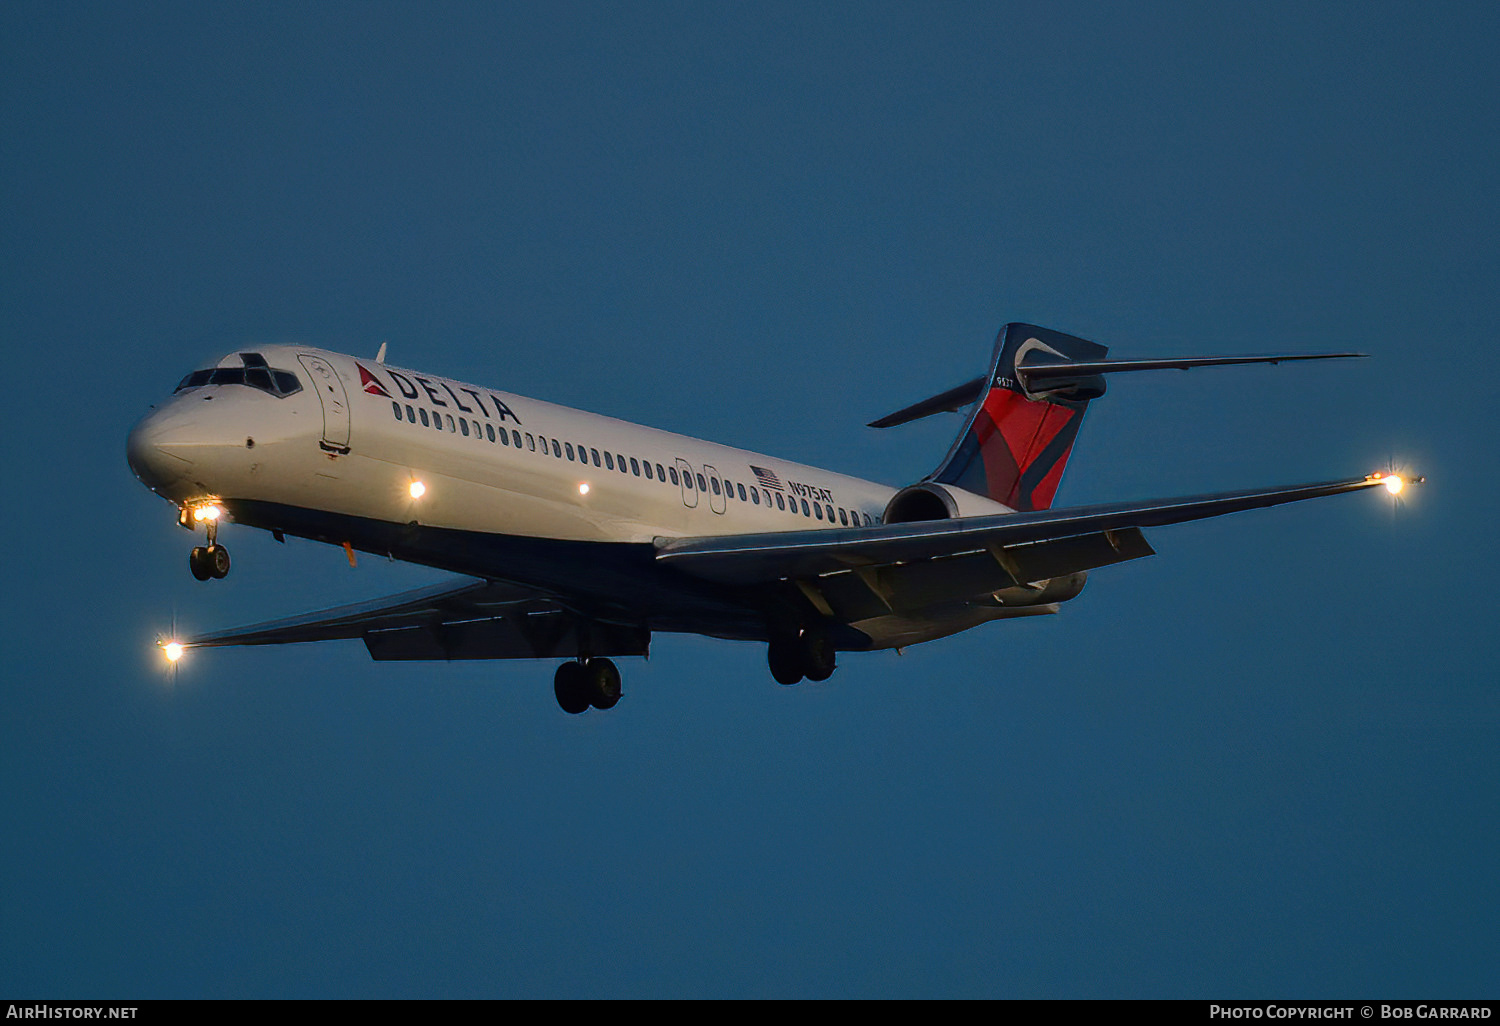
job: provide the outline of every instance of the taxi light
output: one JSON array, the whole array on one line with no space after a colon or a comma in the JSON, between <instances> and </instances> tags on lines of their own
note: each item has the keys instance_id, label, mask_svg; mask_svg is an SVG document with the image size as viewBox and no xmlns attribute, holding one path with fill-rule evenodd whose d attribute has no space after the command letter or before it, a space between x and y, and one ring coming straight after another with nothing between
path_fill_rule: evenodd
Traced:
<instances>
[{"instance_id":1,"label":"taxi light","mask_svg":"<svg viewBox=\"0 0 1500 1026\"><path fill-rule=\"evenodd\" d=\"M590 491L590 485L587 483L580 483L578 490L580 495L587 495Z\"/></svg>"},{"instance_id":2,"label":"taxi light","mask_svg":"<svg viewBox=\"0 0 1500 1026\"><path fill-rule=\"evenodd\" d=\"M425 494L426 488L424 484L419 480L413 480L409 486L409 493L412 499L419 499Z\"/></svg>"},{"instance_id":3,"label":"taxi light","mask_svg":"<svg viewBox=\"0 0 1500 1026\"><path fill-rule=\"evenodd\" d=\"M217 505L210 504L193 509L193 518L198 521L210 521L217 520L223 512Z\"/></svg>"}]
</instances>

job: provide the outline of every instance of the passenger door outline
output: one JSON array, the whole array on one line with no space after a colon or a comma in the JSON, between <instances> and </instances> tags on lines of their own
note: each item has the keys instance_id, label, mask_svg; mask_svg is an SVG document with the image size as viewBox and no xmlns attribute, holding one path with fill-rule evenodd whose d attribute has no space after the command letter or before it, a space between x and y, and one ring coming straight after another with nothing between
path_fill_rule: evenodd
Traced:
<instances>
[{"instance_id":1,"label":"passenger door outline","mask_svg":"<svg viewBox=\"0 0 1500 1026\"><path fill-rule=\"evenodd\" d=\"M314 390L318 395L323 414L323 434L319 444L322 448L333 453L346 454L350 451L350 417L346 391L343 382L332 366L320 357L309 354L299 354L298 358L308 372L314 385Z\"/></svg>"}]
</instances>

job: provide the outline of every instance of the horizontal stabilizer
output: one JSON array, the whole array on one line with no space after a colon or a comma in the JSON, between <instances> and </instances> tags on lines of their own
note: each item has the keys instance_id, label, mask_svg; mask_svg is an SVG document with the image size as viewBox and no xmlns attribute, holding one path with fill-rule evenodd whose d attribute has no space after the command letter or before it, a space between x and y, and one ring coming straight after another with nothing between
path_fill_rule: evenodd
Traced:
<instances>
[{"instance_id":1,"label":"horizontal stabilizer","mask_svg":"<svg viewBox=\"0 0 1500 1026\"><path fill-rule=\"evenodd\" d=\"M986 377L980 376L966 383L871 422L867 426L875 428L884 428L896 426L942 412L956 412L970 405L980 397L986 385Z\"/></svg>"},{"instance_id":2,"label":"horizontal stabilizer","mask_svg":"<svg viewBox=\"0 0 1500 1026\"><path fill-rule=\"evenodd\" d=\"M1333 359L1366 358L1368 354L1353 352L1305 354L1286 354L1118 360L1073 361L1033 349L1015 371L1020 384L1027 392L1044 392L1052 390L1049 386L1106 374L1153 370L1186 370L1200 367ZM987 379L982 376L870 422L867 426L875 428L890 428L941 412L958 412L980 399L986 389Z\"/></svg>"},{"instance_id":3,"label":"horizontal stabilizer","mask_svg":"<svg viewBox=\"0 0 1500 1026\"><path fill-rule=\"evenodd\" d=\"M1186 370L1198 367L1263 363L1276 364L1282 362L1366 357L1367 354L1352 352L1309 354L1276 354L1266 355L1118 360L1073 361L1033 349L1016 369L1022 384L1030 390L1038 383L1120 372L1175 369Z\"/></svg>"}]
</instances>

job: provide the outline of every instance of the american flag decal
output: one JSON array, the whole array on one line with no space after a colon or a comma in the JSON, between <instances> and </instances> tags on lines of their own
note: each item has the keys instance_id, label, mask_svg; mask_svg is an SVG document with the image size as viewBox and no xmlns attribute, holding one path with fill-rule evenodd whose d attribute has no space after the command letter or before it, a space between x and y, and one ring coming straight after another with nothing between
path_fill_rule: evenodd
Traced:
<instances>
[{"instance_id":1,"label":"american flag decal","mask_svg":"<svg viewBox=\"0 0 1500 1026\"><path fill-rule=\"evenodd\" d=\"M785 491L782 484L774 472L766 468L751 465L751 469L761 486L776 491Z\"/></svg>"}]
</instances>

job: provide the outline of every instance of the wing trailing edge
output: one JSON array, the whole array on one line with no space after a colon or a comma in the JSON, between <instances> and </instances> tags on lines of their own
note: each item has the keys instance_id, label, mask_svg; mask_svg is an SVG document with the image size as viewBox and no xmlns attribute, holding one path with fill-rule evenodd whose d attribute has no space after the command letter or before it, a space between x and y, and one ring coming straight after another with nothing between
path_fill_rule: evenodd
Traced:
<instances>
[{"instance_id":1,"label":"wing trailing edge","mask_svg":"<svg viewBox=\"0 0 1500 1026\"><path fill-rule=\"evenodd\" d=\"M804 579L851 569L937 559L987 551L1004 566L1006 552L1014 559L1035 555L1040 560L1032 568L1016 567L1027 580L1040 579L1044 571L1073 572L1151 553L1139 530L1367 489L1385 484L1382 474L1296 486L989 516L885 525L865 528L682 539L658 540L656 561L701 578L725 583L756 584L789 579ZM1074 565L1110 555L1117 557L1086 565ZM1056 543L1072 539L1072 551ZM1057 546L1047 554L1044 545Z\"/></svg>"},{"instance_id":2,"label":"wing trailing edge","mask_svg":"<svg viewBox=\"0 0 1500 1026\"><path fill-rule=\"evenodd\" d=\"M247 645L269 645L351 639L363 640L373 660L440 660L573 657L583 650L598 656L645 655L649 647L650 630L639 625L612 623L581 616L544 593L515 585L467 577L386 597L186 638L179 642L184 649Z\"/></svg>"}]
</instances>

